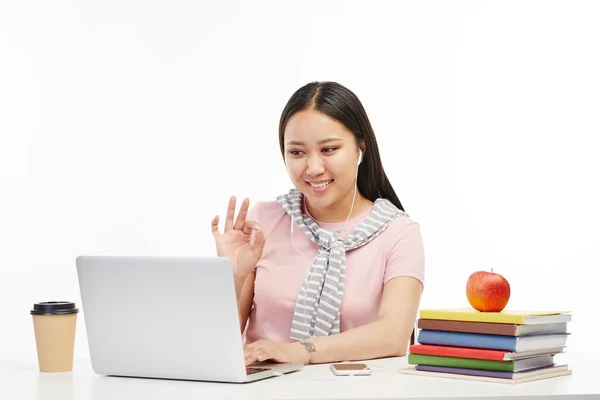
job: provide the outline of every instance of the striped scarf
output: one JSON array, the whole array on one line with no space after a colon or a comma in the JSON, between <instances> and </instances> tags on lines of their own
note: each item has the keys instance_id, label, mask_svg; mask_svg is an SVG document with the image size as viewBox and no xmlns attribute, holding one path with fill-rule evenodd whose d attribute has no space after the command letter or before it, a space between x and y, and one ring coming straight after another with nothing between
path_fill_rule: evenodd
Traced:
<instances>
[{"instance_id":1,"label":"striped scarf","mask_svg":"<svg viewBox=\"0 0 600 400\"><path fill-rule=\"evenodd\" d=\"M292 189L288 193L278 196L277 200L282 207L292 217L292 222L302 229L311 240L319 246L319 252L311 264L301 290L297 298L293 316L290 338L300 340L315 336L326 336L339 333L340 329L340 306L343 298L346 267L346 252L357 248L370 242L383 232L397 216L409 216L392 204L389 200L380 198L376 200L368 217L364 220L344 239L337 234L321 227L310 217L302 213L302 193L296 189Z\"/></svg>"}]
</instances>

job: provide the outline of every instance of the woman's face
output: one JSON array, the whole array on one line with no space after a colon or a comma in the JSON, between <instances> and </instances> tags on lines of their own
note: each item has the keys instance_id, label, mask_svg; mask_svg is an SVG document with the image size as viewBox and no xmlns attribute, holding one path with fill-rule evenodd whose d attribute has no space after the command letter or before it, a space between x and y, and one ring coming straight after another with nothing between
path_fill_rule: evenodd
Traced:
<instances>
[{"instance_id":1,"label":"woman's face","mask_svg":"<svg viewBox=\"0 0 600 400\"><path fill-rule=\"evenodd\" d=\"M284 141L285 161L289 175L295 187L303 193L311 207L318 208L328 208L335 205L349 196L352 201L358 165L359 149L353 134L344 127L344 125L322 113L311 109L307 109L296 113L289 119L284 132Z\"/></svg>"}]
</instances>

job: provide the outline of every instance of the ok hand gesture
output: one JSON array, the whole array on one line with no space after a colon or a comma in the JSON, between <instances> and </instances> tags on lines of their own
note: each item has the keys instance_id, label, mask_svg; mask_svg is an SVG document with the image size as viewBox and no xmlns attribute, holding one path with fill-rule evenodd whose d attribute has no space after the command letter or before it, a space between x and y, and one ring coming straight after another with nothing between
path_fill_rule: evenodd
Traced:
<instances>
[{"instance_id":1,"label":"ok hand gesture","mask_svg":"<svg viewBox=\"0 0 600 400\"><path fill-rule=\"evenodd\" d=\"M233 195L229 201L223 234L220 232L218 227L219 219L218 215L213 219L211 225L213 236L215 240L218 256L229 258L232 264L234 276L241 278L245 278L255 267L262 256L263 251L266 239L257 221L246 220L249 207L249 199L245 198L234 223L234 217L236 206L236 199Z\"/></svg>"}]
</instances>

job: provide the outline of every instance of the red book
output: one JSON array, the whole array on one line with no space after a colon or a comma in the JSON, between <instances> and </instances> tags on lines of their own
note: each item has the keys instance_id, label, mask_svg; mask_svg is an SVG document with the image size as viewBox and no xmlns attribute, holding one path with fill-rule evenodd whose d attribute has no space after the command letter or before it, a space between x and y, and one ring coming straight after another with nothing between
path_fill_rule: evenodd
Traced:
<instances>
[{"instance_id":1,"label":"red book","mask_svg":"<svg viewBox=\"0 0 600 400\"><path fill-rule=\"evenodd\" d=\"M514 360L542 355L562 353L564 348L558 348L537 350L521 352L509 352L501 350L494 350L459 347L444 346L420 344L416 344L409 347L409 352L416 354L464 358L469 358L487 360L499 360L503 361L510 360Z\"/></svg>"}]
</instances>

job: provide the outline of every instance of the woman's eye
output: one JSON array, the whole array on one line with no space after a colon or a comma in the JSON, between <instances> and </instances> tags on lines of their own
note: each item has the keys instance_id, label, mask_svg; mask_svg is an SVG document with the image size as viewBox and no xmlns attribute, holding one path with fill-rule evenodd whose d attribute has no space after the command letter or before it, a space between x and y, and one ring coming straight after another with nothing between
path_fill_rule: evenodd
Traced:
<instances>
[{"instance_id":1,"label":"woman's eye","mask_svg":"<svg viewBox=\"0 0 600 400\"><path fill-rule=\"evenodd\" d=\"M334 147L327 147L329 148L325 148L324 147L323 152L328 153L330 153L338 149Z\"/></svg>"},{"instance_id":2,"label":"woman's eye","mask_svg":"<svg viewBox=\"0 0 600 400\"><path fill-rule=\"evenodd\" d=\"M291 150L289 153L294 156L298 156L301 155L302 152L298 150Z\"/></svg>"}]
</instances>

